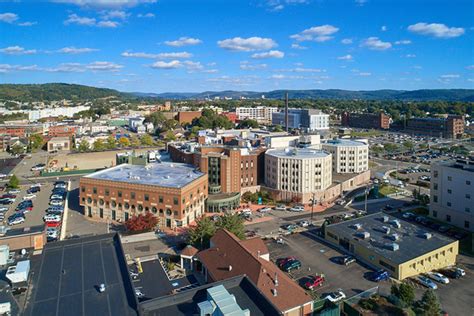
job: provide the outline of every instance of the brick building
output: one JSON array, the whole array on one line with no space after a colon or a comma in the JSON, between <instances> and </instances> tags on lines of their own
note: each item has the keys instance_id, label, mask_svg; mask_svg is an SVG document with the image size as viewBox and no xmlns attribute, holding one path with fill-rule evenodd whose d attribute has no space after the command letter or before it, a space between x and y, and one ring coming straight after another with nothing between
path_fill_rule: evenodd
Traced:
<instances>
[{"instance_id":1,"label":"brick building","mask_svg":"<svg viewBox=\"0 0 474 316\"><path fill-rule=\"evenodd\" d=\"M464 116L458 115L450 115L443 118L413 118L408 120L405 128L405 132L420 135L436 137L447 138L459 138L463 135L464 131L464 127L465 123Z\"/></svg>"},{"instance_id":2,"label":"brick building","mask_svg":"<svg viewBox=\"0 0 474 316\"><path fill-rule=\"evenodd\" d=\"M75 126L65 125L54 125L56 126L51 126L49 127L48 136L51 137L70 137L74 136L76 132L76 128Z\"/></svg>"},{"instance_id":3,"label":"brick building","mask_svg":"<svg viewBox=\"0 0 474 316\"><path fill-rule=\"evenodd\" d=\"M123 164L85 176L80 179L80 205L84 207L85 216L101 219L119 220L125 221L133 215L143 214L151 212L160 218L160 227L174 228L187 226L198 218L202 216L207 195L208 176L204 173L197 171L192 165L173 163L154 163L156 164L140 165Z\"/></svg>"},{"instance_id":4,"label":"brick building","mask_svg":"<svg viewBox=\"0 0 474 316\"><path fill-rule=\"evenodd\" d=\"M391 128L390 127L390 116L383 113L355 113L343 112L341 118L341 126L346 126L360 128L387 129Z\"/></svg>"},{"instance_id":5,"label":"brick building","mask_svg":"<svg viewBox=\"0 0 474 316\"><path fill-rule=\"evenodd\" d=\"M181 124L187 123L191 123L195 118L200 118L202 115L203 114L199 111L181 111L177 113L177 121Z\"/></svg>"}]
</instances>

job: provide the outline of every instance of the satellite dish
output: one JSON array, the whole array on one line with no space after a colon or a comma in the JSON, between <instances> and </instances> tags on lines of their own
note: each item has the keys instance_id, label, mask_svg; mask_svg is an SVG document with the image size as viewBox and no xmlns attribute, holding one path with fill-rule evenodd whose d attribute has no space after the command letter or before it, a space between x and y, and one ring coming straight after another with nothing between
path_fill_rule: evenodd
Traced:
<instances>
[{"instance_id":1,"label":"satellite dish","mask_svg":"<svg viewBox=\"0 0 474 316\"><path fill-rule=\"evenodd\" d=\"M22 256L26 255L27 252L26 249L23 248L21 251L21 255L24 255Z\"/></svg>"}]
</instances>

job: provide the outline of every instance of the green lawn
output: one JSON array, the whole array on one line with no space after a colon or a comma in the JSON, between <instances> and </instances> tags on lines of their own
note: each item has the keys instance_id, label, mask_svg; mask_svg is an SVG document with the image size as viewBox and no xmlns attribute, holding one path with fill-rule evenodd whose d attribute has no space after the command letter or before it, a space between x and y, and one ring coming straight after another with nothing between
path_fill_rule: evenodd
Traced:
<instances>
[{"instance_id":1,"label":"green lawn","mask_svg":"<svg viewBox=\"0 0 474 316\"><path fill-rule=\"evenodd\" d=\"M397 193L399 191L398 188L395 187L390 185L384 185L379 188L379 196L388 196L386 195Z\"/></svg>"},{"instance_id":2,"label":"green lawn","mask_svg":"<svg viewBox=\"0 0 474 316\"><path fill-rule=\"evenodd\" d=\"M379 136L384 134L383 132L375 130L369 130L367 131L352 131L351 134L352 137L366 137Z\"/></svg>"}]
</instances>

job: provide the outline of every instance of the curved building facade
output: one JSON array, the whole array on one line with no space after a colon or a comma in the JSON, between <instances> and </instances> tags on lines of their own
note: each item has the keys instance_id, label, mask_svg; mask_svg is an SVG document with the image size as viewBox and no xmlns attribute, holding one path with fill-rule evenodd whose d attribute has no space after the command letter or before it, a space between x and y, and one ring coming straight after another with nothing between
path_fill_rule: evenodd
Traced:
<instances>
[{"instance_id":1,"label":"curved building facade","mask_svg":"<svg viewBox=\"0 0 474 316\"><path fill-rule=\"evenodd\" d=\"M332 170L337 173L360 173L368 170L369 152L369 146L363 142L344 139L338 139L334 140L330 140L322 144L322 148L326 151L332 154Z\"/></svg>"}]
</instances>

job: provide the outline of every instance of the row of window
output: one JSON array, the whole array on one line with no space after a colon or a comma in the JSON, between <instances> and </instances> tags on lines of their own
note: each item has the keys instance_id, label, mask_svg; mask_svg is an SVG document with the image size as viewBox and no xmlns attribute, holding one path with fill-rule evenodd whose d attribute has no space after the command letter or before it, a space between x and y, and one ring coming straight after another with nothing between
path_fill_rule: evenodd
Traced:
<instances>
[{"instance_id":1,"label":"row of window","mask_svg":"<svg viewBox=\"0 0 474 316\"><path fill-rule=\"evenodd\" d=\"M430 256L426 257L422 259L417 262L410 264L409 268L416 269L416 266L419 265L424 266L425 262L430 263L434 260L438 260L440 256L444 257L448 253L453 253L453 247L451 247L446 251L444 250L440 252Z\"/></svg>"},{"instance_id":2,"label":"row of window","mask_svg":"<svg viewBox=\"0 0 474 316\"><path fill-rule=\"evenodd\" d=\"M469 229L470 227L470 222L468 221L464 221L464 228ZM451 220L451 215L447 214L445 219L447 222L451 222L452 218ZM438 216L437 211L433 211L433 217L437 218ZM466 208L466 212L468 212L471 210L468 208Z\"/></svg>"}]
</instances>

